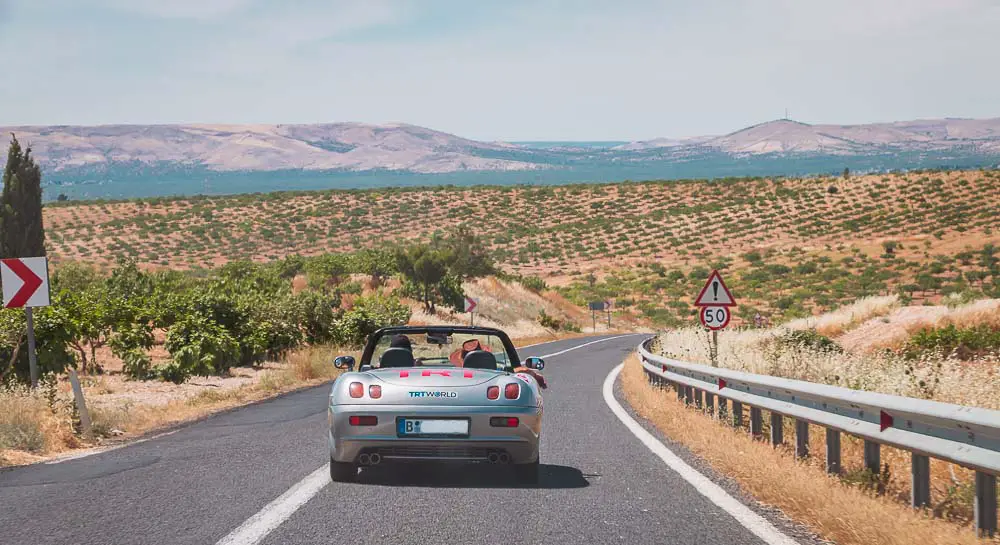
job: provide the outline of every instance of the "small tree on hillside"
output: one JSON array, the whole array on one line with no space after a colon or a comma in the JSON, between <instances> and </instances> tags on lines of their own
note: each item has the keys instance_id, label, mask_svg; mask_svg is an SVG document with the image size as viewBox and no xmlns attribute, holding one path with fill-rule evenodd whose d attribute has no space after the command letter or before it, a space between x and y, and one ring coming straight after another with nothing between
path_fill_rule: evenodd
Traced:
<instances>
[{"instance_id":1,"label":"small tree on hillside","mask_svg":"<svg viewBox=\"0 0 1000 545\"><path fill-rule=\"evenodd\" d=\"M3 188L0 198L0 257L6 258L17 257L36 257L45 255L41 197L41 172L31 155L30 147L23 150L13 134L2 182Z\"/></svg>"},{"instance_id":2,"label":"small tree on hillside","mask_svg":"<svg viewBox=\"0 0 1000 545\"><path fill-rule=\"evenodd\" d=\"M439 250L435 250L424 244L412 246L404 250L399 250L396 255L397 268L405 279L415 285L426 311L433 313L439 296L438 289L448 272L448 262L446 254Z\"/></svg>"},{"instance_id":3,"label":"small tree on hillside","mask_svg":"<svg viewBox=\"0 0 1000 545\"><path fill-rule=\"evenodd\" d=\"M442 250L446 255L449 270L461 279L477 278L497 273L493 259L483 241L472 230L465 226L461 226L450 232L446 238L438 238L433 241L434 248Z\"/></svg>"}]
</instances>

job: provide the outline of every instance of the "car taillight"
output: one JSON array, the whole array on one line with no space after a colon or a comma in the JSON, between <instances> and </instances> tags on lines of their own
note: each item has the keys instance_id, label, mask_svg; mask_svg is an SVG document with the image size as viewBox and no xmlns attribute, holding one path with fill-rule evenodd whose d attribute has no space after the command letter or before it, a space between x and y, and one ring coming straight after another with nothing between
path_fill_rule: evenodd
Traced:
<instances>
[{"instance_id":1,"label":"car taillight","mask_svg":"<svg viewBox=\"0 0 1000 545\"><path fill-rule=\"evenodd\" d=\"M506 385L504 390L505 394L505 398L510 399L517 399L519 396L520 388L518 384L514 383L510 383Z\"/></svg>"},{"instance_id":2,"label":"car taillight","mask_svg":"<svg viewBox=\"0 0 1000 545\"><path fill-rule=\"evenodd\" d=\"M364 389L363 384L359 382L352 382L349 387L349 393L352 398L359 398L363 397Z\"/></svg>"},{"instance_id":3,"label":"car taillight","mask_svg":"<svg viewBox=\"0 0 1000 545\"><path fill-rule=\"evenodd\" d=\"M519 419L516 417L490 417L490 425L493 427L507 427L511 428L519 426Z\"/></svg>"},{"instance_id":4,"label":"car taillight","mask_svg":"<svg viewBox=\"0 0 1000 545\"><path fill-rule=\"evenodd\" d=\"M349 417L349 422L351 426L373 426L378 424L377 416L372 415L364 416L353 415Z\"/></svg>"},{"instance_id":5,"label":"car taillight","mask_svg":"<svg viewBox=\"0 0 1000 545\"><path fill-rule=\"evenodd\" d=\"M370 385L369 388L369 396L374 399L379 399L382 393L381 386L377 385Z\"/></svg>"},{"instance_id":6,"label":"car taillight","mask_svg":"<svg viewBox=\"0 0 1000 545\"><path fill-rule=\"evenodd\" d=\"M490 386L487 390L487 398L491 400L495 400L499 398L499 386Z\"/></svg>"}]
</instances>

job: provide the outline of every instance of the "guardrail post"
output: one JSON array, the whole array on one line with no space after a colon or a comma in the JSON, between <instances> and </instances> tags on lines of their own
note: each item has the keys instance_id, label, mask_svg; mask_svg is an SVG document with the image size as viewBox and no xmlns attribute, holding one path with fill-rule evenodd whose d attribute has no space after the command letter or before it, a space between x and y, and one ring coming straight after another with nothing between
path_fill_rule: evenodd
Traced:
<instances>
[{"instance_id":1,"label":"guardrail post","mask_svg":"<svg viewBox=\"0 0 1000 545\"><path fill-rule=\"evenodd\" d=\"M728 418L729 413L727 405L727 399L720 396L718 396L718 401L717 414L718 418L724 420Z\"/></svg>"},{"instance_id":2,"label":"guardrail post","mask_svg":"<svg viewBox=\"0 0 1000 545\"><path fill-rule=\"evenodd\" d=\"M809 424L807 421L796 419L795 423L796 437L795 457L799 458L804 458L809 456Z\"/></svg>"},{"instance_id":3,"label":"guardrail post","mask_svg":"<svg viewBox=\"0 0 1000 545\"><path fill-rule=\"evenodd\" d=\"M826 469L829 474L839 474L841 470L841 438L839 430L828 428L826 430Z\"/></svg>"},{"instance_id":4,"label":"guardrail post","mask_svg":"<svg viewBox=\"0 0 1000 545\"><path fill-rule=\"evenodd\" d=\"M762 413L760 408L750 406L750 429L751 435L755 438L762 436Z\"/></svg>"},{"instance_id":5,"label":"guardrail post","mask_svg":"<svg viewBox=\"0 0 1000 545\"><path fill-rule=\"evenodd\" d=\"M696 409L701 409L703 405L702 398L702 390L693 387L694 401L694 405Z\"/></svg>"},{"instance_id":6,"label":"guardrail post","mask_svg":"<svg viewBox=\"0 0 1000 545\"><path fill-rule=\"evenodd\" d=\"M742 427L743 423L743 410L742 403L734 400L732 402L732 423L734 427L738 428Z\"/></svg>"},{"instance_id":7,"label":"guardrail post","mask_svg":"<svg viewBox=\"0 0 1000 545\"><path fill-rule=\"evenodd\" d=\"M770 432L771 444L775 447L784 443L783 436L783 418L781 414L772 411L770 414Z\"/></svg>"},{"instance_id":8,"label":"guardrail post","mask_svg":"<svg viewBox=\"0 0 1000 545\"><path fill-rule=\"evenodd\" d=\"M684 399L685 391L685 387L680 383L675 383L674 385L678 401L682 401Z\"/></svg>"},{"instance_id":9,"label":"guardrail post","mask_svg":"<svg viewBox=\"0 0 1000 545\"><path fill-rule=\"evenodd\" d=\"M975 524L978 537L993 537L997 530L997 481L996 476L976 471L975 484Z\"/></svg>"},{"instance_id":10,"label":"guardrail post","mask_svg":"<svg viewBox=\"0 0 1000 545\"><path fill-rule=\"evenodd\" d=\"M710 415L715 416L715 409L714 411L715 404L715 395L707 391L705 393L705 404L706 412Z\"/></svg>"},{"instance_id":11,"label":"guardrail post","mask_svg":"<svg viewBox=\"0 0 1000 545\"><path fill-rule=\"evenodd\" d=\"M877 476L879 473L881 468L880 455L880 444L868 440L864 440L864 466Z\"/></svg>"},{"instance_id":12,"label":"guardrail post","mask_svg":"<svg viewBox=\"0 0 1000 545\"><path fill-rule=\"evenodd\" d=\"M921 508L930 505L930 478L929 457L912 452L911 457L911 505L915 508Z\"/></svg>"},{"instance_id":13,"label":"guardrail post","mask_svg":"<svg viewBox=\"0 0 1000 545\"><path fill-rule=\"evenodd\" d=\"M693 402L694 395L693 391L693 387L689 386L684 386L685 394L685 405L691 405Z\"/></svg>"}]
</instances>

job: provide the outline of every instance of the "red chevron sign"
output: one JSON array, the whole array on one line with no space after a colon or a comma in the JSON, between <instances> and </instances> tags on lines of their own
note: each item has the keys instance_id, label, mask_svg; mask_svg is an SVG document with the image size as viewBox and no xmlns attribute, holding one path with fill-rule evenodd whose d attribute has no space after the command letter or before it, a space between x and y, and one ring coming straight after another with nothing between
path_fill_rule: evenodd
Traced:
<instances>
[{"instance_id":1,"label":"red chevron sign","mask_svg":"<svg viewBox=\"0 0 1000 545\"><path fill-rule=\"evenodd\" d=\"M0 260L0 281L2 285L4 308L40 307L50 305L47 261L47 257L32 257L30 258L12 258Z\"/></svg>"}]
</instances>

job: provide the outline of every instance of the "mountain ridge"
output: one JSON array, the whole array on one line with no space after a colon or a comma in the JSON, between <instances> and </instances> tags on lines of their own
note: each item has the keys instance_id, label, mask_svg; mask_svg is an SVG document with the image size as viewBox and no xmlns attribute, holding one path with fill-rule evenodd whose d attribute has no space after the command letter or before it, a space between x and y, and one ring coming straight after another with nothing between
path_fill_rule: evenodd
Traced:
<instances>
[{"instance_id":1,"label":"mountain ridge","mask_svg":"<svg viewBox=\"0 0 1000 545\"><path fill-rule=\"evenodd\" d=\"M642 140L607 147L575 146L567 142L551 146L479 141L404 122L373 124L353 121L343 122L276 124L229 124L225 123L65 125L1 127L2 132L15 133L23 144L31 146L43 170L50 173L101 172L120 166L143 166L155 172L179 168L203 169L210 172L333 171L351 172L388 171L421 174L534 171L567 168L583 164L633 164L674 162L720 154L734 158L755 157L865 156L936 152L993 161L1000 155L1000 119L943 118L850 125L811 124L789 119L770 120L722 135Z\"/></svg>"}]
</instances>

